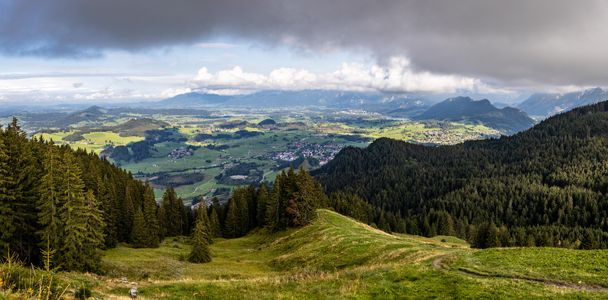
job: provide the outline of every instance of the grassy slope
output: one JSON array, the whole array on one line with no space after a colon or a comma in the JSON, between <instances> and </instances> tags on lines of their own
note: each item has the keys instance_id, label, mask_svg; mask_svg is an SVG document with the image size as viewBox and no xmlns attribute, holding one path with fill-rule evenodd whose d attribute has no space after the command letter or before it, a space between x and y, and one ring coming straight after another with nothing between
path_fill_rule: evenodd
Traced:
<instances>
[{"instance_id":1,"label":"grassy slope","mask_svg":"<svg viewBox=\"0 0 608 300\"><path fill-rule=\"evenodd\" d=\"M389 235L330 211L320 210L318 219L311 226L276 234L269 234L262 230L242 238L229 240L219 239L212 245L213 260L210 264L195 265L181 261L179 257L188 253L189 247L179 239L167 239L159 249L133 249L122 247L106 251L104 260L111 272L107 275L116 278L125 277L138 282L142 299L187 299L207 298L230 299L297 298L485 298L539 298L546 297L569 298L606 298L608 294L601 286L607 286L608 271L603 262L608 261L608 251L581 251L557 249L510 249L472 250L463 242L454 238L437 237L432 239L406 235ZM100 284L99 292L108 295L126 295L129 284L118 283L111 278Z\"/></svg>"}]
</instances>

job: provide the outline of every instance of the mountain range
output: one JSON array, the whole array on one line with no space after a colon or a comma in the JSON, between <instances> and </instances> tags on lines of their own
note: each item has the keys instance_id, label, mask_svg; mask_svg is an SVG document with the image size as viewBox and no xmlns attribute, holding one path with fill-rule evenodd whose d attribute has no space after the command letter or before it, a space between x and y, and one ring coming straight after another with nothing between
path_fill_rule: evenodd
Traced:
<instances>
[{"instance_id":1,"label":"mountain range","mask_svg":"<svg viewBox=\"0 0 608 300\"><path fill-rule=\"evenodd\" d=\"M414 119L421 120L431 119L438 120L480 123L498 130L507 134L512 134L532 127L536 123L526 113L521 110L511 107L497 108L488 99L478 100L474 100L469 97L453 97L432 106L422 113L414 117Z\"/></svg>"},{"instance_id":2,"label":"mountain range","mask_svg":"<svg viewBox=\"0 0 608 300\"><path fill-rule=\"evenodd\" d=\"M531 95L530 97L518 105L519 108L527 112L529 115L543 117L547 117L563 111L569 110L573 108L602 101L608 100L608 90L603 89L598 87L596 88L562 94L552 93L539 93Z\"/></svg>"},{"instance_id":3,"label":"mountain range","mask_svg":"<svg viewBox=\"0 0 608 300\"><path fill-rule=\"evenodd\" d=\"M458 236L466 237L468 224L487 225L509 228L501 239L502 245L521 246L531 245L542 246L580 247L584 236L596 243L608 246L608 200L605 196L608 153L608 101L579 108L551 117L528 130L511 136L441 147L427 147L384 138L376 140L365 149L352 147L345 148L329 163L314 173L330 193L339 192L351 193L362 198L375 207L406 217L408 231L424 234L439 234L456 231ZM438 219L442 225L432 226Z\"/></svg>"},{"instance_id":4,"label":"mountain range","mask_svg":"<svg viewBox=\"0 0 608 300\"><path fill-rule=\"evenodd\" d=\"M506 134L512 134L531 127L535 123L526 113L516 108L506 107L499 109L494 106L487 99L476 101L468 97L455 97L431 106L431 101L422 97L414 95L390 95L378 93L347 92L319 90L306 90L302 91L264 91L247 95L236 95L232 96L203 94L194 92L180 95L157 102L151 106L167 108L172 107L211 107L215 106L254 107L286 108L293 107L321 107L335 109L360 109L383 114L390 117L415 119L416 120L441 120L478 123L496 129Z\"/></svg>"},{"instance_id":5,"label":"mountain range","mask_svg":"<svg viewBox=\"0 0 608 300\"><path fill-rule=\"evenodd\" d=\"M243 95L221 95L193 92L182 94L154 103L146 103L152 107L172 108L183 107L204 107L225 106L262 108L291 107L313 107L347 109L370 109L386 111L401 109L413 110L428 107L428 104L419 97L411 95L387 95L379 93L350 92L323 90L282 91L269 90Z\"/></svg>"}]
</instances>

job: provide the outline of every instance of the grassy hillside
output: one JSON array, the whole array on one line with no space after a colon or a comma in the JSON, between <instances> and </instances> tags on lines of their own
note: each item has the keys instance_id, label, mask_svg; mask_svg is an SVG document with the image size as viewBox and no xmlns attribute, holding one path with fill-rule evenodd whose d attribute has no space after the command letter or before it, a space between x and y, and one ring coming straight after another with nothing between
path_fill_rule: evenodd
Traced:
<instances>
[{"instance_id":1,"label":"grassy hillside","mask_svg":"<svg viewBox=\"0 0 608 300\"><path fill-rule=\"evenodd\" d=\"M546 248L472 250L463 241L450 237L425 238L407 235L390 235L330 211L320 210L316 221L308 227L272 234L262 230L242 238L227 240L218 238L212 246L213 260L210 264L194 265L181 260L190 250L183 238L167 239L159 249L136 249L121 247L106 251L104 261L109 274L100 278L95 290L98 295L108 297L124 296L131 285L136 282L142 299L200 299L205 298L228 299L292 298L297 299L324 298L496 298L548 297L561 298L608 298L608 271L604 262L608 261L608 251L586 251Z\"/></svg>"}]
</instances>

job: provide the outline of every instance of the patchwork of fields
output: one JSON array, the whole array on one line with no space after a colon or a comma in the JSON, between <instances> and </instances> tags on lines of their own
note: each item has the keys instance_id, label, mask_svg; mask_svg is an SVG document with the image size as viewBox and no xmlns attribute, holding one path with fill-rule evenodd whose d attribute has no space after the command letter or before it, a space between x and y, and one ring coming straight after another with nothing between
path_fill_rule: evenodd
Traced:
<instances>
[{"instance_id":1,"label":"patchwork of fields","mask_svg":"<svg viewBox=\"0 0 608 300\"><path fill-rule=\"evenodd\" d=\"M482 125L432 121L412 121L401 119L391 119L375 114L331 111L304 111L295 113L287 111L228 111L187 115L168 112L146 113L111 111L93 107L69 118L76 123L63 124L62 128L53 129L47 124L29 128L34 135L61 144L96 152L136 175L140 179L150 181L156 189L157 198L167 186L174 187L180 197L189 202L203 196L207 199L217 198L222 202L234 187L274 180L278 172L290 166L312 169L326 163L343 148L348 146L365 147L376 138L387 137L425 144L449 144L500 135L497 131Z\"/></svg>"}]
</instances>

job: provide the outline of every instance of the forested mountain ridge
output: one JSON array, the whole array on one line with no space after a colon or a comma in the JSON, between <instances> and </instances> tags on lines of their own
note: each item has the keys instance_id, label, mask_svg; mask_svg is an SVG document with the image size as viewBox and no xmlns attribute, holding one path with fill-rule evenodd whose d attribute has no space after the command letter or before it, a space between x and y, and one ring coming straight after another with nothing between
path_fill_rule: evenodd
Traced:
<instances>
[{"instance_id":1,"label":"forested mountain ridge","mask_svg":"<svg viewBox=\"0 0 608 300\"><path fill-rule=\"evenodd\" d=\"M487 99L475 100L469 97L454 97L433 105L429 109L414 117L414 119L423 120L427 119L457 121L465 121L483 124L501 131L507 134L511 134L528 129L534 125L534 120L529 117L525 112L515 108L507 107L500 109L496 107Z\"/></svg>"},{"instance_id":2,"label":"forested mountain ridge","mask_svg":"<svg viewBox=\"0 0 608 300\"><path fill-rule=\"evenodd\" d=\"M468 142L454 146L428 147L387 139L378 139L366 149L348 148L339 153L336 158L314 174L330 192L340 191L354 194L367 200L372 207L388 212L384 220L372 220L377 223L386 223L385 230L396 230L400 219L405 220L407 232L426 235L455 234L476 243L473 239L482 236L477 231L487 231L489 236L477 246L544 245L587 248L608 247L608 127L608 101L580 108L547 119L529 130L510 137L490 140Z\"/></svg>"}]
</instances>

